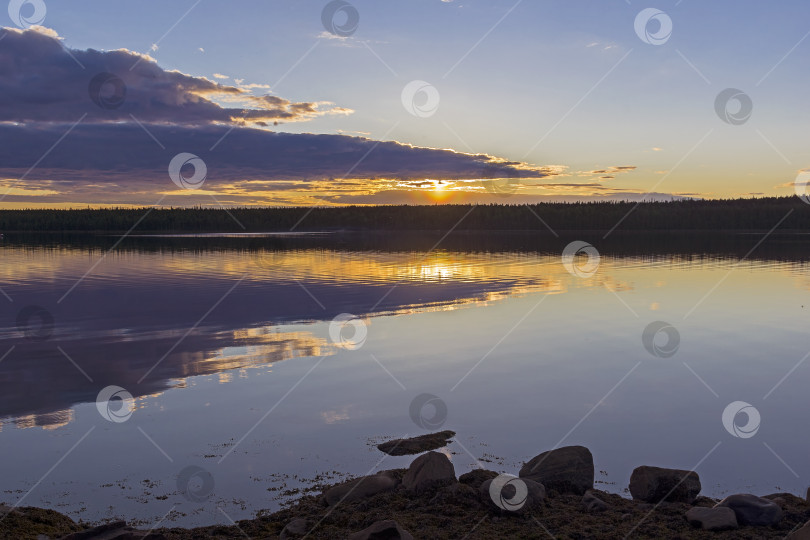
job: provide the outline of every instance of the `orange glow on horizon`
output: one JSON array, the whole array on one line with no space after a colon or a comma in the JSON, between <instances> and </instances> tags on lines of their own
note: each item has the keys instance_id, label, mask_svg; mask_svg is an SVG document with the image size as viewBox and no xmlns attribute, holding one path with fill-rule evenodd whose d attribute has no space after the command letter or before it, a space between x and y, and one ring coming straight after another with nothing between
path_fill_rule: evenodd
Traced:
<instances>
[{"instance_id":1,"label":"orange glow on horizon","mask_svg":"<svg viewBox=\"0 0 810 540\"><path fill-rule=\"evenodd\" d=\"M434 186L432 190L426 192L428 198L435 203L443 203L448 202L454 197L454 192L447 188L451 187L451 183L449 182L438 180L440 181L434 181Z\"/></svg>"}]
</instances>

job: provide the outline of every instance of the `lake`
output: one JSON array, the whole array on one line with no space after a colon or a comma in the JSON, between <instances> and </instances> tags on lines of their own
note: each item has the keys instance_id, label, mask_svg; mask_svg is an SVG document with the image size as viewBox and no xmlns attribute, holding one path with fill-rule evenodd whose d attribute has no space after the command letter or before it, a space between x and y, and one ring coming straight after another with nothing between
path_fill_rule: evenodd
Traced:
<instances>
[{"instance_id":1,"label":"lake","mask_svg":"<svg viewBox=\"0 0 810 540\"><path fill-rule=\"evenodd\" d=\"M785 234L615 235L582 234L569 238L532 234L475 235L326 233L289 235L211 235L159 237L21 236L8 235L1 243L0 291L0 446L4 462L0 502L51 508L88 522L120 517L145 527L226 524L272 510L323 483L376 470L404 467L414 458L385 456L374 445L390 439L450 428L458 435L446 450L459 475L477 466L512 473L537 453L560 446L581 444L593 451L598 488L624 494L634 466L649 465L698 470L705 495L786 491L804 495L810 474L807 398L810 381L810 311L809 236Z\"/></svg>"}]
</instances>

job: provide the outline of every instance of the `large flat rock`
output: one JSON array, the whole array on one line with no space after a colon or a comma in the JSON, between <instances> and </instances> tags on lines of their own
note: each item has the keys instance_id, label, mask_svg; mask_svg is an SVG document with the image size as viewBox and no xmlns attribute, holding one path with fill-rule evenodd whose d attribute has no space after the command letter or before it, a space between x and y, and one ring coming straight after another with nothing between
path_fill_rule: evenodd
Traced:
<instances>
[{"instance_id":1,"label":"large flat rock","mask_svg":"<svg viewBox=\"0 0 810 540\"><path fill-rule=\"evenodd\" d=\"M457 433L447 430L439 432L406 439L397 439L377 445L378 449L385 453L393 456L412 455L440 448L446 446Z\"/></svg>"}]
</instances>

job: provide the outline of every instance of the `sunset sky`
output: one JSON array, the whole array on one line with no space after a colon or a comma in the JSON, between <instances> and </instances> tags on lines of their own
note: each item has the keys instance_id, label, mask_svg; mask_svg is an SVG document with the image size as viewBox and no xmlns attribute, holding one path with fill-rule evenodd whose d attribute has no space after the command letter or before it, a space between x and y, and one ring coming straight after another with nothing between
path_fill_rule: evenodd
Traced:
<instances>
[{"instance_id":1,"label":"sunset sky","mask_svg":"<svg viewBox=\"0 0 810 540\"><path fill-rule=\"evenodd\" d=\"M120 2L41 0L10 2L0 42L0 208L119 206L315 205L454 202L495 202L791 195L798 171L810 167L810 150L804 132L810 118L806 95L810 76L810 4L799 0L781 2L666 0L651 6L638 0L543 1L423 0L406 2L251 1L231 3L197 0Z\"/></svg>"}]
</instances>

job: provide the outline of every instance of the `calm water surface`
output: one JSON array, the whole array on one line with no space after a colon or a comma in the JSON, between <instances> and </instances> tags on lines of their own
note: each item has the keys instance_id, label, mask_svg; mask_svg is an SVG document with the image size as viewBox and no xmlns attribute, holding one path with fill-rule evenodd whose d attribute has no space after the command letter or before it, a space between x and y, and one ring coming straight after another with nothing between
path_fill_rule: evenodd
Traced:
<instances>
[{"instance_id":1,"label":"calm water surface","mask_svg":"<svg viewBox=\"0 0 810 540\"><path fill-rule=\"evenodd\" d=\"M281 505L319 482L407 465L412 457L385 457L374 446L383 440L426 433L408 413L414 398L428 392L446 404L447 415L440 427L459 433L447 450L459 475L479 465L514 474L524 460L553 447L582 443L593 451L600 488L623 493L633 467L644 464L699 470L707 496L742 491L764 494L780 490L804 494L810 474L808 408L810 291L806 236L773 236L744 258L761 236L613 239L585 238L602 252L597 272L581 278L566 271L559 256L570 239L546 237L450 238L432 253L433 238L355 238L348 234L293 237L130 238L108 253L115 239L7 239L0 246L0 446L4 465L0 502L52 508L90 522L122 516L148 527L162 520L181 526L229 523ZM735 400L751 404L761 415L760 427L752 437L734 437L722 424L723 411ZM108 422L95 404L100 390L114 384L134 395L134 411L124 422ZM330 338L330 321L343 312L357 315L368 332L363 346L346 348ZM657 320L669 323L680 336L674 354L651 354L641 340L646 327ZM188 466L201 467L190 483L197 500L177 488ZM653 342L664 351L668 336L661 332ZM428 421L435 415L430 404L421 412Z\"/></svg>"}]
</instances>

